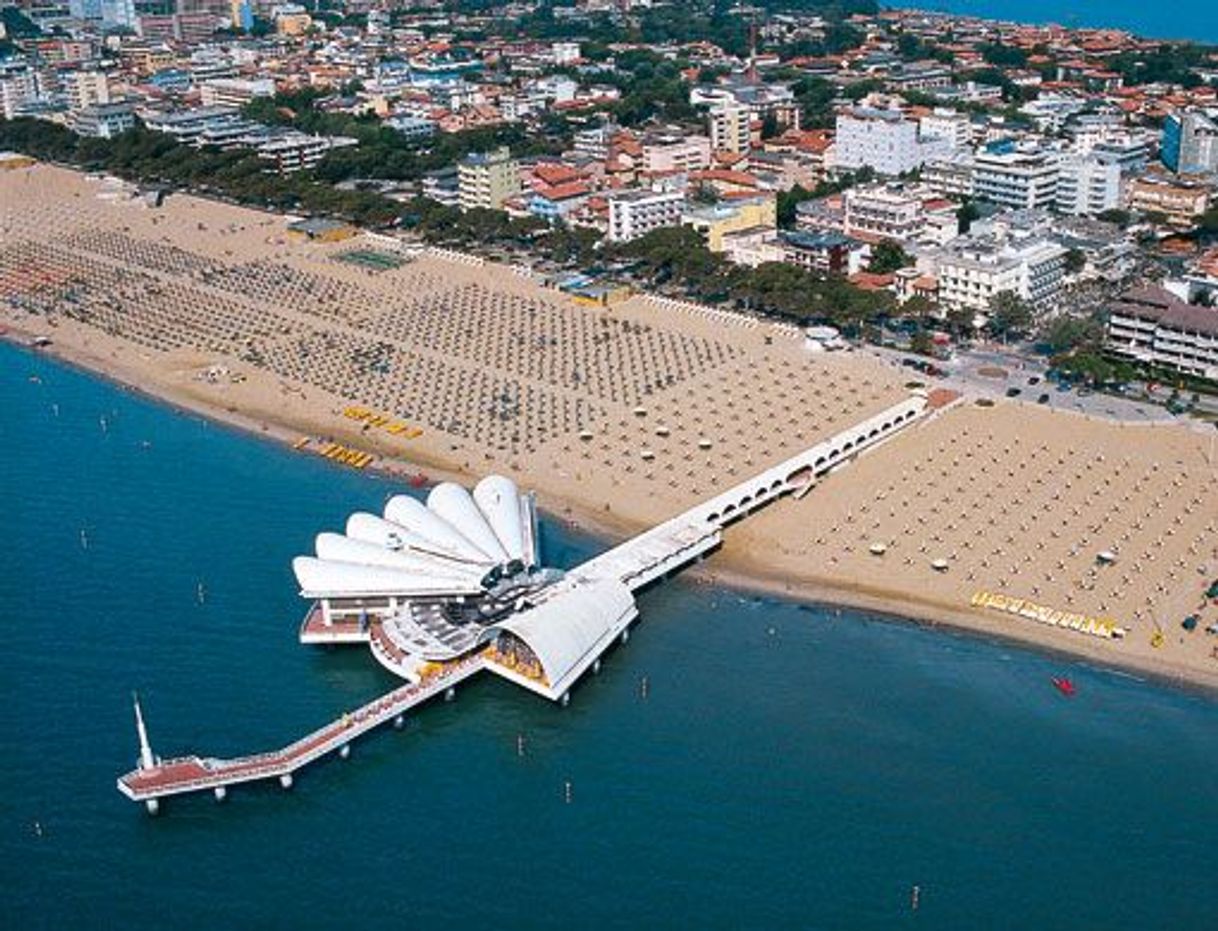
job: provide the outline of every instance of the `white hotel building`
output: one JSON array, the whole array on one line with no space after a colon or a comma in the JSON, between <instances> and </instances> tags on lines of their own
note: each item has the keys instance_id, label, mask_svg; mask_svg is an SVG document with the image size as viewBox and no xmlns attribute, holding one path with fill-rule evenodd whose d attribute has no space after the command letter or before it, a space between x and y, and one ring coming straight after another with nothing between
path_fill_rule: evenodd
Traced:
<instances>
[{"instance_id":1,"label":"white hotel building","mask_svg":"<svg viewBox=\"0 0 1218 931\"><path fill-rule=\"evenodd\" d=\"M961 237L949 244L936 258L940 305L950 309L970 309L983 313L988 312L993 298L1002 291L1014 294L1038 309L1045 309L1060 292L1064 273L1066 249L1059 244L1037 237L1016 237L985 236L981 237Z\"/></svg>"},{"instance_id":2,"label":"white hotel building","mask_svg":"<svg viewBox=\"0 0 1218 931\"><path fill-rule=\"evenodd\" d=\"M627 242L663 227L680 225L685 205L684 193L676 191L634 190L613 195L609 200L609 217L608 240L615 242Z\"/></svg>"},{"instance_id":3,"label":"white hotel building","mask_svg":"<svg viewBox=\"0 0 1218 931\"><path fill-rule=\"evenodd\" d=\"M870 167L879 174L893 176L911 171L930 159L945 156L951 149L950 141L937 137L924 137L920 132L918 123L898 110L883 110L867 107L857 107L837 115L835 145L836 168L849 170Z\"/></svg>"}]
</instances>

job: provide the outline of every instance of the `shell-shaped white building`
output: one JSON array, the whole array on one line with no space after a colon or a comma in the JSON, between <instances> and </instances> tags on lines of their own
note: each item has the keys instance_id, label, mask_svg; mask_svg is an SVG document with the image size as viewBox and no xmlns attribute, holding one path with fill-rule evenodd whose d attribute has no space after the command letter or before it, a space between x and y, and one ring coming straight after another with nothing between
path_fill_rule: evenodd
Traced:
<instances>
[{"instance_id":1,"label":"shell-shaped white building","mask_svg":"<svg viewBox=\"0 0 1218 931\"><path fill-rule=\"evenodd\" d=\"M540 567L536 511L533 496L522 494L512 480L495 474L480 481L472 493L451 481L434 486L424 502L408 495L395 495L387 499L381 516L359 511L348 516L343 533L322 532L314 540L314 554L295 557L292 565L302 596L314 601L301 631L301 641L314 643L369 642L377 659L396 673L412 679L427 662L447 662L497 639L507 618L534 603L542 591L563 576L561 572ZM526 649L512 655L527 669Z\"/></svg>"}]
</instances>

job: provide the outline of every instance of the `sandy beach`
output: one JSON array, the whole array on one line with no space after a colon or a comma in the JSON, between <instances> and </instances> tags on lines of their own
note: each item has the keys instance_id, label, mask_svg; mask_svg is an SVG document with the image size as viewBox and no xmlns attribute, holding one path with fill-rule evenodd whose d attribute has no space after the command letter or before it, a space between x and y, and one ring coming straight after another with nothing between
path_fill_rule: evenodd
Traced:
<instances>
[{"instance_id":1,"label":"sandy beach","mask_svg":"<svg viewBox=\"0 0 1218 931\"><path fill-rule=\"evenodd\" d=\"M152 208L121 184L45 166L0 173L0 325L12 339L51 338L50 352L175 404L298 445L306 456L335 443L376 456L371 467L469 480L496 470L537 491L547 511L616 537L655 523L891 405L909 393L906 373L867 355L809 353L798 330L638 295L607 307L584 305L507 267L400 246L366 234L328 243L296 238L281 217L179 194ZM1134 426L1014 403L981 408L965 396L832 474L800 500L786 499L728 529L723 550L708 564L711 575L790 596L857 605L930 622L945 623L1218 689L1218 638L1203 632L1218 616L1203 591L1218 574L1218 488L1211 438L1184 425ZM1180 625L1190 613L1200 621L1192 632Z\"/></svg>"}]
</instances>

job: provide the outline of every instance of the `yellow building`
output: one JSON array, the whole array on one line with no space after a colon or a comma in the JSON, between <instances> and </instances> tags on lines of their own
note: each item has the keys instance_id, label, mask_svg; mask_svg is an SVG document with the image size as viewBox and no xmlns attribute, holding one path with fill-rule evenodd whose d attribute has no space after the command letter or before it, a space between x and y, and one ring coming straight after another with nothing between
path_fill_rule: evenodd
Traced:
<instances>
[{"instance_id":1,"label":"yellow building","mask_svg":"<svg viewBox=\"0 0 1218 931\"><path fill-rule=\"evenodd\" d=\"M767 192L745 197L737 197L721 201L715 204L686 211L682 218L682 224L693 228L700 233L708 248L713 252L724 252L724 236L747 229L763 228L776 229L776 199L772 193Z\"/></svg>"},{"instance_id":2,"label":"yellow building","mask_svg":"<svg viewBox=\"0 0 1218 931\"><path fill-rule=\"evenodd\" d=\"M276 17L276 28L279 35L292 36L300 36L305 34L313 24L310 14L303 12L282 13Z\"/></svg>"}]
</instances>

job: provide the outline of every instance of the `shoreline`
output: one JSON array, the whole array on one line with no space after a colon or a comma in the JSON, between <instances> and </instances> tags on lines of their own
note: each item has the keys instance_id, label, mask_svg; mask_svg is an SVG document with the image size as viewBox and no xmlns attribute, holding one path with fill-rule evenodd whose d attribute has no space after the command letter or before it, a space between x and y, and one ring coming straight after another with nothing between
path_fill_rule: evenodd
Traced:
<instances>
[{"instance_id":1,"label":"shoreline","mask_svg":"<svg viewBox=\"0 0 1218 931\"><path fill-rule=\"evenodd\" d=\"M997 642L1054 659L1091 665L1100 669L1211 698L1218 697L1218 675L1200 676L1196 670L1166 661L1148 662L1141 656L1114 657L1103 652L1103 641L1080 638L1068 648L1003 628L1004 615L965 611L946 602L866 590L861 586L814 577L780 577L732 547L732 527L726 529L724 544L712 552L717 565L695 564L679 573L697 581L760 597L776 598L804 605L865 611L891 622L933 629L943 627L965 636ZM248 436L260 437L290 449L301 432L289 424L261 419L206 400L188 392L139 384L121 367L110 366L96 354L53 341L49 346L37 347L28 342L37 334L12 327L0 333L0 339L32 357L44 356L61 365L165 407L176 415L191 415ZM546 493L547 502L538 502L547 517L611 546L646 527L626 520L611 521L577 501ZM378 453L378 459L364 471L388 478L403 478L427 469L428 481L460 481L470 476L453 465L411 461ZM908 608L916 603L916 613Z\"/></svg>"},{"instance_id":2,"label":"shoreline","mask_svg":"<svg viewBox=\"0 0 1218 931\"><path fill-rule=\"evenodd\" d=\"M941 5L933 8L922 5L915 0L910 3L895 3L883 5L882 10L897 12L944 16L1029 27L1051 28L1056 27L1064 30L1101 32L1112 31L1124 32L1140 40L1178 44L1189 44L1214 47L1218 45L1218 34L1212 37L1178 36L1163 35L1153 31L1145 31L1145 27L1114 23L1110 17L1103 23L1080 22L1078 12L1069 14L1076 22L1069 24L1062 21L1065 17L1063 12L1038 14L1034 12L1020 13L1008 10L1000 13L996 10L980 11L973 9L974 4L957 0L941 0Z\"/></svg>"}]
</instances>

